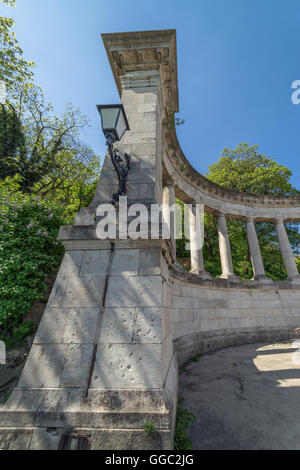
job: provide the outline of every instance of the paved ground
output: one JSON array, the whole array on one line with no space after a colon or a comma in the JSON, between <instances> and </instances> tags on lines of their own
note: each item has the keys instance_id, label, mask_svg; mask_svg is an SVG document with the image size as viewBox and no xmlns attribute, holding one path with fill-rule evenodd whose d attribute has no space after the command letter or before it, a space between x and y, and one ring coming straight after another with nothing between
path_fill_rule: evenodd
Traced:
<instances>
[{"instance_id":1,"label":"paved ground","mask_svg":"<svg viewBox=\"0 0 300 470\"><path fill-rule=\"evenodd\" d=\"M203 449L300 449L300 352L297 352L296 344L284 343L282 344L259 344L234 347L199 357L198 362L192 362L186 367L187 371L179 375L179 394L184 398L183 407L189 409L197 419L189 428L188 435L192 440L194 450Z\"/></svg>"}]
</instances>

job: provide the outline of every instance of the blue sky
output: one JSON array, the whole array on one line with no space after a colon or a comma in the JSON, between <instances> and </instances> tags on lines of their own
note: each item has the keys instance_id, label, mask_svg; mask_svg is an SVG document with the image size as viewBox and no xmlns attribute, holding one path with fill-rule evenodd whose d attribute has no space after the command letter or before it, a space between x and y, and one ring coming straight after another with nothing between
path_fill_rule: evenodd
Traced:
<instances>
[{"instance_id":1,"label":"blue sky","mask_svg":"<svg viewBox=\"0 0 300 470\"><path fill-rule=\"evenodd\" d=\"M300 2L296 0L154 0L150 1L138 0L17 0L17 8L9 8L1 4L0 11L1 16L11 16L16 20L15 31L26 58L36 62L36 83L42 87L48 100L52 102L57 112L62 112L67 100L81 108L82 112L90 117L92 126L82 139L103 157L105 150L104 140L95 104L120 102L100 35L101 33L174 28L177 32L180 115L186 123L178 128L179 141L186 156L198 171L205 173L209 165L217 161L224 146L235 148L241 142L259 145L261 152L276 157L277 161L293 170L292 183L300 189L300 105L293 105L291 101L291 83L300 78L299 44L300 34Z\"/></svg>"}]
</instances>

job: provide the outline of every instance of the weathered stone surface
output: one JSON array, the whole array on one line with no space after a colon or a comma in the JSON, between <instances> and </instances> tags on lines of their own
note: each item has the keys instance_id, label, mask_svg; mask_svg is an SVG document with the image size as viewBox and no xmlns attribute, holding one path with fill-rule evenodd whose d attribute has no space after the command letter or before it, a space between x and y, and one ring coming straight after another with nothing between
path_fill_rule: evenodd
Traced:
<instances>
[{"instance_id":1,"label":"weathered stone surface","mask_svg":"<svg viewBox=\"0 0 300 470\"><path fill-rule=\"evenodd\" d=\"M90 250L85 252L81 266L80 272L80 276L105 276L108 271L108 265L110 253L110 250Z\"/></svg>"},{"instance_id":2,"label":"weathered stone surface","mask_svg":"<svg viewBox=\"0 0 300 470\"><path fill-rule=\"evenodd\" d=\"M48 344L61 343L69 313L70 308L46 308L41 322L34 340L34 344Z\"/></svg>"},{"instance_id":3,"label":"weathered stone surface","mask_svg":"<svg viewBox=\"0 0 300 470\"><path fill-rule=\"evenodd\" d=\"M127 193L128 195L128 199L139 200L153 200L154 203L155 197L155 184L151 183L145 183L141 184L131 183L129 181L128 185L128 189Z\"/></svg>"},{"instance_id":4,"label":"weathered stone surface","mask_svg":"<svg viewBox=\"0 0 300 470\"><path fill-rule=\"evenodd\" d=\"M64 329L62 333L62 343L77 343L81 344L90 343L94 343L97 325L100 320L101 314L101 308L70 308L67 320Z\"/></svg>"},{"instance_id":5,"label":"weathered stone surface","mask_svg":"<svg viewBox=\"0 0 300 470\"><path fill-rule=\"evenodd\" d=\"M75 277L67 277L69 278L58 277L54 285L48 304L49 307L94 307L101 306L102 302L102 298L105 282L105 276L95 276L85 275L87 276Z\"/></svg>"},{"instance_id":6,"label":"weathered stone surface","mask_svg":"<svg viewBox=\"0 0 300 470\"><path fill-rule=\"evenodd\" d=\"M32 433L29 450L57 450L62 432L57 429L53 428L49 428L45 429L42 428L38 429L33 429Z\"/></svg>"},{"instance_id":7,"label":"weathered stone surface","mask_svg":"<svg viewBox=\"0 0 300 470\"><path fill-rule=\"evenodd\" d=\"M66 357L62 374L60 380L59 387L85 387L88 385L88 381L90 370L90 365L92 360L94 344L70 344L67 351Z\"/></svg>"},{"instance_id":8,"label":"weathered stone surface","mask_svg":"<svg viewBox=\"0 0 300 470\"><path fill-rule=\"evenodd\" d=\"M101 326L100 343L109 343L107 344L117 343L121 344L126 343L133 343L133 331L136 313L134 307L128 308L121 307L123 308L106 308L104 312L103 319Z\"/></svg>"},{"instance_id":9,"label":"weathered stone surface","mask_svg":"<svg viewBox=\"0 0 300 470\"><path fill-rule=\"evenodd\" d=\"M28 450L29 448L32 431L28 430L17 429L13 430L8 429L2 430L0 428L0 450Z\"/></svg>"},{"instance_id":10,"label":"weathered stone surface","mask_svg":"<svg viewBox=\"0 0 300 470\"><path fill-rule=\"evenodd\" d=\"M116 184L112 185L106 184L104 183L106 182L101 180L97 186L96 190L94 195L93 202L102 202L111 203L112 197L113 194L118 191L118 185Z\"/></svg>"},{"instance_id":11,"label":"weathered stone surface","mask_svg":"<svg viewBox=\"0 0 300 470\"><path fill-rule=\"evenodd\" d=\"M84 207L79 210L76 216L74 223L75 227L76 225L83 226L90 226L94 225L96 208L92 206L88 206L90 207Z\"/></svg>"},{"instance_id":12,"label":"weathered stone surface","mask_svg":"<svg viewBox=\"0 0 300 470\"><path fill-rule=\"evenodd\" d=\"M162 279L158 276L130 276L126 277L116 276L110 280L108 287L106 299L106 307L119 307L142 306L160 306L161 302Z\"/></svg>"},{"instance_id":13,"label":"weathered stone surface","mask_svg":"<svg viewBox=\"0 0 300 470\"><path fill-rule=\"evenodd\" d=\"M82 251L67 251L64 256L60 269L58 273L58 277L63 276L76 276L79 274L79 270L83 259L84 252Z\"/></svg>"},{"instance_id":14,"label":"weathered stone surface","mask_svg":"<svg viewBox=\"0 0 300 470\"><path fill-rule=\"evenodd\" d=\"M110 273L112 275L127 275L138 274L139 261L140 255L140 250L130 249L126 249L122 250L116 250L113 255L111 268Z\"/></svg>"},{"instance_id":15,"label":"weathered stone surface","mask_svg":"<svg viewBox=\"0 0 300 470\"><path fill-rule=\"evenodd\" d=\"M153 249L149 248L140 250L139 275L159 275L161 272L162 254L160 249Z\"/></svg>"},{"instance_id":16,"label":"weathered stone surface","mask_svg":"<svg viewBox=\"0 0 300 470\"><path fill-rule=\"evenodd\" d=\"M57 387L59 386L60 378L63 368L67 346L55 344L47 344L41 345L33 344L29 356L22 373L18 386L20 388L46 388Z\"/></svg>"},{"instance_id":17,"label":"weathered stone surface","mask_svg":"<svg viewBox=\"0 0 300 470\"><path fill-rule=\"evenodd\" d=\"M161 388L163 385L162 381L161 358L161 345L157 344L101 344L101 348L98 348L91 388L132 388L136 389L145 388Z\"/></svg>"},{"instance_id":18,"label":"weathered stone surface","mask_svg":"<svg viewBox=\"0 0 300 470\"><path fill-rule=\"evenodd\" d=\"M137 308L136 313L133 332L133 343L162 343L162 313L163 313L161 308L147 308Z\"/></svg>"}]
</instances>

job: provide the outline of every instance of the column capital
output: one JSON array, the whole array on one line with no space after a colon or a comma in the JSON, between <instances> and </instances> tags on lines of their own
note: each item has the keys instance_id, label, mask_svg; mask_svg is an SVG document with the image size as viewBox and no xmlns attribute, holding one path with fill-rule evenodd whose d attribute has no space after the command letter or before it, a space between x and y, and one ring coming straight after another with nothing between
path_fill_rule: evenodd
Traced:
<instances>
[{"instance_id":1,"label":"column capital","mask_svg":"<svg viewBox=\"0 0 300 470\"><path fill-rule=\"evenodd\" d=\"M216 214L217 218L220 219L225 219L226 221L226 217L224 213L219 212L217 213Z\"/></svg>"},{"instance_id":2,"label":"column capital","mask_svg":"<svg viewBox=\"0 0 300 470\"><path fill-rule=\"evenodd\" d=\"M167 177L163 180L163 187L171 187L169 186L173 187L174 185L174 180L170 177L169 176Z\"/></svg>"}]
</instances>

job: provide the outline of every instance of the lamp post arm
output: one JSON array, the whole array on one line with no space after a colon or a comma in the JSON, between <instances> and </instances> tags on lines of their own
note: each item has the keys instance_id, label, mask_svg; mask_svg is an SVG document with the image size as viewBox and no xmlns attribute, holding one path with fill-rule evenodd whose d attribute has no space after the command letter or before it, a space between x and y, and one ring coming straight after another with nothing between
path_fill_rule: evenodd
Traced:
<instances>
[{"instance_id":1,"label":"lamp post arm","mask_svg":"<svg viewBox=\"0 0 300 470\"><path fill-rule=\"evenodd\" d=\"M113 148L113 145L115 141L115 135L111 132L105 132L106 142L111 160L118 175L119 187L118 191L112 195L112 201L114 205L118 201L120 196L127 194L127 180L128 174L130 167L131 156L127 153L121 154L118 150Z\"/></svg>"}]
</instances>

